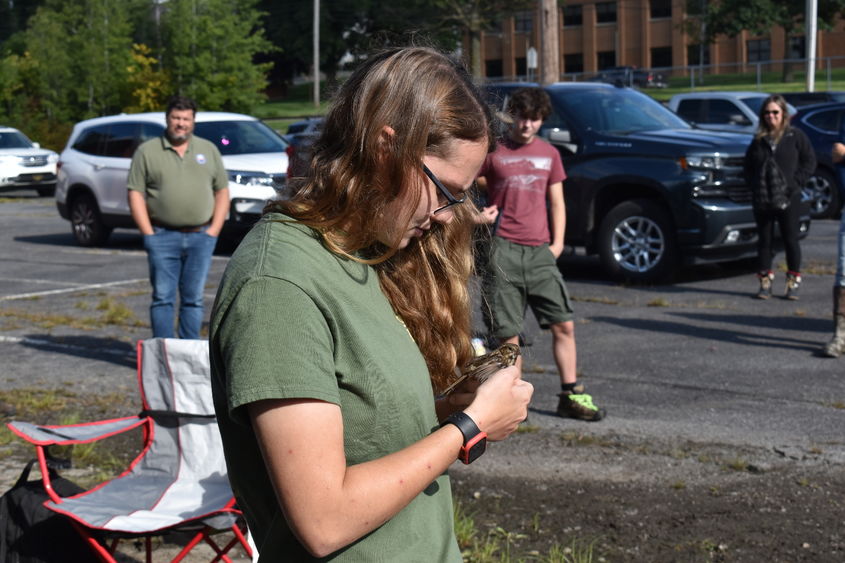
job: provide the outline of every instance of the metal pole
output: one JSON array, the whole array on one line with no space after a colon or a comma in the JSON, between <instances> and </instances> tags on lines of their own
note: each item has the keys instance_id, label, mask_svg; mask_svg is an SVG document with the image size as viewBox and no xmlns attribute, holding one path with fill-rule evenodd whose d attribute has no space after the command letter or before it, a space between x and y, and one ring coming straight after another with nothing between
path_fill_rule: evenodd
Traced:
<instances>
[{"instance_id":1,"label":"metal pole","mask_svg":"<svg viewBox=\"0 0 845 563\"><path fill-rule=\"evenodd\" d=\"M313 100L315 108L319 108L320 104L320 94L319 43L319 18L320 0L314 0L313 5L313 77L314 79Z\"/></svg>"},{"instance_id":2,"label":"metal pole","mask_svg":"<svg viewBox=\"0 0 845 563\"><path fill-rule=\"evenodd\" d=\"M813 92L815 83L816 40L817 30L817 0L806 0L806 58L807 62L806 73L806 88L807 92Z\"/></svg>"}]
</instances>

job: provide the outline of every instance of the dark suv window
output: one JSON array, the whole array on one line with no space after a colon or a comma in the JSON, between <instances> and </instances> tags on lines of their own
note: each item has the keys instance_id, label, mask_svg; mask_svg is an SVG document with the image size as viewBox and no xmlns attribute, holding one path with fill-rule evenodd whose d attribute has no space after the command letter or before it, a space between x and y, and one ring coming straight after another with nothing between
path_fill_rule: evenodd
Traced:
<instances>
[{"instance_id":1,"label":"dark suv window","mask_svg":"<svg viewBox=\"0 0 845 563\"><path fill-rule=\"evenodd\" d=\"M703 102L702 100L691 99L689 100L681 100L678 105L677 114L688 121L694 122L698 122Z\"/></svg>"},{"instance_id":2,"label":"dark suv window","mask_svg":"<svg viewBox=\"0 0 845 563\"><path fill-rule=\"evenodd\" d=\"M104 142L108 135L109 124L90 127L82 132L74 144L72 148L80 152L93 155L101 155Z\"/></svg>"},{"instance_id":3,"label":"dark suv window","mask_svg":"<svg viewBox=\"0 0 845 563\"><path fill-rule=\"evenodd\" d=\"M139 130L139 123L115 123L110 126L103 148L102 155L109 157L116 157L131 158L132 155L139 142L139 137L137 133Z\"/></svg>"},{"instance_id":4,"label":"dark suv window","mask_svg":"<svg viewBox=\"0 0 845 563\"><path fill-rule=\"evenodd\" d=\"M738 115L744 117L742 111L734 103L727 100L714 99L709 101L709 109L703 123L710 123L717 124L734 122L733 118Z\"/></svg>"},{"instance_id":5,"label":"dark suv window","mask_svg":"<svg viewBox=\"0 0 845 563\"><path fill-rule=\"evenodd\" d=\"M805 120L808 124L821 131L830 134L837 134L840 127L840 122L841 110L837 109L821 111L812 114Z\"/></svg>"},{"instance_id":6,"label":"dark suv window","mask_svg":"<svg viewBox=\"0 0 845 563\"><path fill-rule=\"evenodd\" d=\"M131 158L138 145L145 140L161 135L165 127L156 124L135 122L119 122L94 126L82 132L72 147L76 150L88 154L99 156L127 158Z\"/></svg>"}]
</instances>

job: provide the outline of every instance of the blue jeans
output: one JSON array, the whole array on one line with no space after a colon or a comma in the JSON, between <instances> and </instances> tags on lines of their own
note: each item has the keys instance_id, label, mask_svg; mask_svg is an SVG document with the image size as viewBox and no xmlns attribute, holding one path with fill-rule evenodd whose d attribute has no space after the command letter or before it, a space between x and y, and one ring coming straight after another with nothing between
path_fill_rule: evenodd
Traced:
<instances>
[{"instance_id":1,"label":"blue jeans","mask_svg":"<svg viewBox=\"0 0 845 563\"><path fill-rule=\"evenodd\" d=\"M153 337L174 337L174 314L178 289L179 303L178 337L185 339L199 339L204 313L204 288L217 238L207 235L205 227L196 232L185 232L156 227L153 235L144 235L144 246L148 253L148 260L153 291L150 315L153 333Z\"/></svg>"}]
</instances>

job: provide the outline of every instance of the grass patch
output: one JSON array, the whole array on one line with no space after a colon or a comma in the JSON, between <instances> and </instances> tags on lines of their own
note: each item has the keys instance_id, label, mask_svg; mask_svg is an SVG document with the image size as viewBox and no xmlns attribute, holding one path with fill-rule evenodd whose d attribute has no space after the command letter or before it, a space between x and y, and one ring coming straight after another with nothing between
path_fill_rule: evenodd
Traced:
<instances>
[{"instance_id":1,"label":"grass patch","mask_svg":"<svg viewBox=\"0 0 845 563\"><path fill-rule=\"evenodd\" d=\"M670 302L664 298L660 297L661 298L656 298L648 302L647 305L649 307L667 307L671 306Z\"/></svg>"},{"instance_id":2,"label":"grass patch","mask_svg":"<svg viewBox=\"0 0 845 563\"><path fill-rule=\"evenodd\" d=\"M65 389L42 389L20 388L16 389L0 390L0 402L4 403L18 418L39 416L45 412L54 412L65 411L71 403L78 400L78 394Z\"/></svg>"},{"instance_id":3,"label":"grass patch","mask_svg":"<svg viewBox=\"0 0 845 563\"><path fill-rule=\"evenodd\" d=\"M572 301L581 302L596 303L610 305L618 305L619 301L606 296L594 297L591 296L587 297L574 297Z\"/></svg>"},{"instance_id":4,"label":"grass patch","mask_svg":"<svg viewBox=\"0 0 845 563\"><path fill-rule=\"evenodd\" d=\"M527 423L521 423L517 428L516 433L518 434L531 433L535 433L540 431L540 427L536 425L532 425Z\"/></svg>"},{"instance_id":5,"label":"grass patch","mask_svg":"<svg viewBox=\"0 0 845 563\"><path fill-rule=\"evenodd\" d=\"M743 471L747 471L749 466L748 462L741 458L735 458L737 459L729 460L725 465L725 467L731 470L740 472Z\"/></svg>"},{"instance_id":6,"label":"grass patch","mask_svg":"<svg viewBox=\"0 0 845 563\"><path fill-rule=\"evenodd\" d=\"M454 510L454 530L464 563L590 563L594 561L604 561L603 557L594 559L594 541L589 542L579 538L573 538L566 546L556 543L552 544L546 556L535 550L517 553L519 542L529 537L527 533L510 531L498 526L483 534L475 523L475 514L467 511L460 502L456 502ZM535 513L529 525L531 534L540 534L540 515Z\"/></svg>"},{"instance_id":7,"label":"grass patch","mask_svg":"<svg viewBox=\"0 0 845 563\"><path fill-rule=\"evenodd\" d=\"M832 262L815 260L811 260L802 265L802 274L807 275L835 275L836 271L836 265Z\"/></svg>"},{"instance_id":8,"label":"grass patch","mask_svg":"<svg viewBox=\"0 0 845 563\"><path fill-rule=\"evenodd\" d=\"M16 321L24 321L40 328L49 330L58 327L68 327L83 330L91 330L107 326L140 327L146 326L144 322L137 318L132 310L127 306L109 297L104 297L94 308L100 314L93 316L85 316L32 312L20 309L11 308L0 310L0 317L12 324ZM77 310L89 311L89 305L78 302L74 306Z\"/></svg>"}]
</instances>

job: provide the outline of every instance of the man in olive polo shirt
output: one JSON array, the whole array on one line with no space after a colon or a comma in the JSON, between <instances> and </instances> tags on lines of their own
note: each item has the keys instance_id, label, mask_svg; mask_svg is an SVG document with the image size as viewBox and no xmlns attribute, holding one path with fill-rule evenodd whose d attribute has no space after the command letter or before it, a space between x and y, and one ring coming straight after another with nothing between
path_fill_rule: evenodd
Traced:
<instances>
[{"instance_id":1,"label":"man in olive polo shirt","mask_svg":"<svg viewBox=\"0 0 845 563\"><path fill-rule=\"evenodd\" d=\"M164 135L141 144L133 155L128 178L128 199L132 216L143 236L147 253L153 291L150 313L153 337L173 337L175 304L179 292L178 338L199 339L204 312L204 288L216 242L229 209L228 179L219 150L212 142L193 136L196 107L194 100L176 95L168 103L166 114L166 130Z\"/></svg>"}]
</instances>

